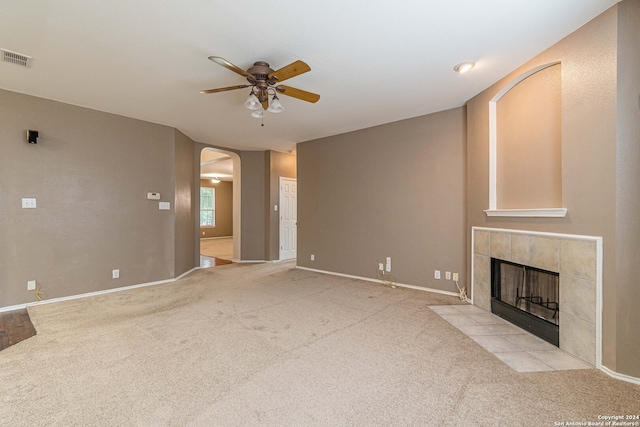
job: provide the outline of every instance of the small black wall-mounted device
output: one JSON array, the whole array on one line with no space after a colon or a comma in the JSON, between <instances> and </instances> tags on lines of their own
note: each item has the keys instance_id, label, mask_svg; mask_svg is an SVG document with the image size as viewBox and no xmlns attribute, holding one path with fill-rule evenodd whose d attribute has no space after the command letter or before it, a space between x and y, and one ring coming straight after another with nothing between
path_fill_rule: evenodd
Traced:
<instances>
[{"instance_id":1,"label":"small black wall-mounted device","mask_svg":"<svg viewBox=\"0 0 640 427\"><path fill-rule=\"evenodd\" d=\"M37 144L38 132L39 131L32 130L28 130L27 133L27 141L31 144Z\"/></svg>"}]
</instances>

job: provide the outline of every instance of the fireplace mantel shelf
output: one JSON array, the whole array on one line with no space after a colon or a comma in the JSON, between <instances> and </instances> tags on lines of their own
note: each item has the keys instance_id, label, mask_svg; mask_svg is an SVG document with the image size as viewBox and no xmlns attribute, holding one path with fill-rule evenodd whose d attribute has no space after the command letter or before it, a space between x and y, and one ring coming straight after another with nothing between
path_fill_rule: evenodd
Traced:
<instances>
[{"instance_id":1,"label":"fireplace mantel shelf","mask_svg":"<svg viewBox=\"0 0 640 427\"><path fill-rule=\"evenodd\" d=\"M565 217L567 213L567 208L540 208L538 209L488 209L484 211L488 217Z\"/></svg>"}]
</instances>

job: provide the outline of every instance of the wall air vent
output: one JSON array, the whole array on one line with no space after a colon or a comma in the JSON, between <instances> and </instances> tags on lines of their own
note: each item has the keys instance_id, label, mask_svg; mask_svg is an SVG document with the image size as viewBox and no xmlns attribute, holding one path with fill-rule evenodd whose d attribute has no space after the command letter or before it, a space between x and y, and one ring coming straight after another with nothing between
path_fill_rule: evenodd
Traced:
<instances>
[{"instance_id":1,"label":"wall air vent","mask_svg":"<svg viewBox=\"0 0 640 427\"><path fill-rule=\"evenodd\" d=\"M2 56L2 61L7 62L18 65L24 67L30 67L31 57L29 56L14 52L4 49L0 49Z\"/></svg>"}]
</instances>

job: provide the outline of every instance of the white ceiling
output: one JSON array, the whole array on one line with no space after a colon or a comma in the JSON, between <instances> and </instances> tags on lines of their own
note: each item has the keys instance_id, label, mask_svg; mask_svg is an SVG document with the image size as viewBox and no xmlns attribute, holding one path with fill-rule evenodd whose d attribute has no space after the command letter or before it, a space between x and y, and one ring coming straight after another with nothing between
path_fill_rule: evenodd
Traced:
<instances>
[{"instance_id":1,"label":"white ceiling","mask_svg":"<svg viewBox=\"0 0 640 427\"><path fill-rule=\"evenodd\" d=\"M401 0L329 0L310 2L296 0L246 1L216 0L108 0L0 0L0 47L34 57L29 70L0 61L0 88L175 127L196 141L245 150L292 150L296 143L456 107L616 3L616 0ZM202 96L198 90L242 84L247 80L207 59L208 55L219 55L245 70L257 60L266 60L276 70L300 58L311 66L312 71L289 80L285 84L322 95L316 105L285 96L280 97L286 111L277 115L267 113L264 127L241 106L249 91L245 89ZM476 61L477 67L463 76L453 72L451 67L464 61Z\"/></svg>"}]
</instances>

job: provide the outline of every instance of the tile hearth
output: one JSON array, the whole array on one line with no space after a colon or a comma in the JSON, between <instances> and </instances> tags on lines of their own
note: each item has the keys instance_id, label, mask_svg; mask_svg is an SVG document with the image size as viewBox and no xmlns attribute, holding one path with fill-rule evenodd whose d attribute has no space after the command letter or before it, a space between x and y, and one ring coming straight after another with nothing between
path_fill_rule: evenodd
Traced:
<instances>
[{"instance_id":1,"label":"tile hearth","mask_svg":"<svg viewBox=\"0 0 640 427\"><path fill-rule=\"evenodd\" d=\"M533 372L578 369L594 369L590 365L537 337L491 313L472 305L443 305L428 307L445 320L465 334L517 372Z\"/></svg>"}]
</instances>

